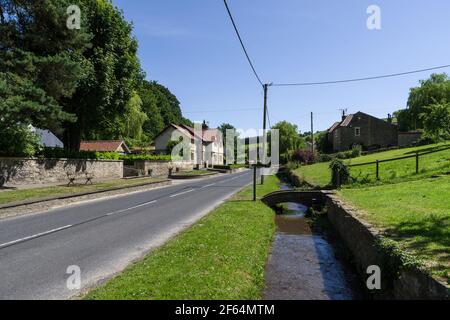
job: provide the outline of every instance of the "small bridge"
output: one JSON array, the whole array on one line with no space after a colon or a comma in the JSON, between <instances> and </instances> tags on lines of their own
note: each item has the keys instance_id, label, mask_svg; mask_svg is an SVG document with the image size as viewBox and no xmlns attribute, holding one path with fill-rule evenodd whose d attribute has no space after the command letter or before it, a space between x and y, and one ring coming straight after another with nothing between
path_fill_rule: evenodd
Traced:
<instances>
[{"instance_id":1,"label":"small bridge","mask_svg":"<svg viewBox=\"0 0 450 320\"><path fill-rule=\"evenodd\" d=\"M295 203L300 203L308 207L316 208L320 208L324 206L326 199L327 192L323 191L302 191L288 190L279 191L273 192L264 196L261 201L271 208L279 204L292 202Z\"/></svg>"}]
</instances>

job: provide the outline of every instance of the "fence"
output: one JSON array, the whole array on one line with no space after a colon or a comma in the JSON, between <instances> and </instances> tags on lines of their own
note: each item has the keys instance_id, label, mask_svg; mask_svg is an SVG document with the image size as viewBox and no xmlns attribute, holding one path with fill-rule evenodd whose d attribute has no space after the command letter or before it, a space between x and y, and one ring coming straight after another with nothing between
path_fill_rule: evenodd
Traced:
<instances>
[{"instance_id":1,"label":"fence","mask_svg":"<svg viewBox=\"0 0 450 320\"><path fill-rule=\"evenodd\" d=\"M394 158L382 160L378 160L371 162L362 163L358 164L348 165L349 168L358 167L369 165L375 165L376 167L376 179L380 181L380 164L395 161L414 158L416 159L415 164L416 173L417 175L420 171L420 157L430 154L445 151L450 149L450 145L436 150L426 152L422 152L418 151L414 154L409 156L405 156Z\"/></svg>"}]
</instances>

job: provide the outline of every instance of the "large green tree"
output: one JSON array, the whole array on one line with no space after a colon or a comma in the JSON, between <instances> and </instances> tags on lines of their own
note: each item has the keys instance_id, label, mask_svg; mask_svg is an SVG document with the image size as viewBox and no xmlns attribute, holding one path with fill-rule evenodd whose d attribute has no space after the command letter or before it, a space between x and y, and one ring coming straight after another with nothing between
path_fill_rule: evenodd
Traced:
<instances>
[{"instance_id":1,"label":"large green tree","mask_svg":"<svg viewBox=\"0 0 450 320\"><path fill-rule=\"evenodd\" d=\"M137 53L138 43L132 35L132 25L124 19L122 12L108 0L73 0L72 3L80 6L85 22L81 24L81 31L92 34L91 45L83 54L81 58L82 64L82 76L78 80L78 88L72 96L64 101L64 110L77 116L77 120L74 124L69 122L65 124L65 130L64 139L66 147L78 150L81 139L110 139L120 137L122 120L118 116L123 115L136 87L142 76Z\"/></svg>"},{"instance_id":2,"label":"large green tree","mask_svg":"<svg viewBox=\"0 0 450 320\"><path fill-rule=\"evenodd\" d=\"M437 140L441 138L446 139L450 139L450 103L446 103L437 103L426 107L425 112L421 114L421 120L423 121L425 132L427 135Z\"/></svg>"},{"instance_id":3,"label":"large green tree","mask_svg":"<svg viewBox=\"0 0 450 320\"><path fill-rule=\"evenodd\" d=\"M410 114L411 125L414 129L423 128L423 122L420 116L425 110L427 106L443 102L443 103L450 102L450 79L447 74L443 73L444 74L433 74L429 79L420 81L420 86L411 89L408 101L408 107Z\"/></svg>"},{"instance_id":4,"label":"large green tree","mask_svg":"<svg viewBox=\"0 0 450 320\"><path fill-rule=\"evenodd\" d=\"M172 123L177 124L193 125L191 121L183 117L179 102L175 95L167 88L154 81L150 82L144 79L141 84L139 90L139 94L142 100L142 111L146 113L148 118L144 123L143 126L144 133L148 135L152 140L158 134L167 126Z\"/></svg>"},{"instance_id":5,"label":"large green tree","mask_svg":"<svg viewBox=\"0 0 450 320\"><path fill-rule=\"evenodd\" d=\"M294 124L290 123L286 121L282 121L274 125L272 129L279 129L279 135L280 155L285 155L300 148L304 148L306 146L304 140L300 136L298 126Z\"/></svg>"},{"instance_id":6,"label":"large green tree","mask_svg":"<svg viewBox=\"0 0 450 320\"><path fill-rule=\"evenodd\" d=\"M63 110L62 101L71 98L78 86L78 80L82 75L82 63L80 58L89 47L90 34L82 30L70 30L66 27L67 13L67 8L72 2L68 0L37 0L33 1L7 0L0 0L0 127L11 132L19 132L12 127L20 124L20 126L31 124L47 129L57 131L62 121L72 122L76 120L74 113Z\"/></svg>"}]
</instances>

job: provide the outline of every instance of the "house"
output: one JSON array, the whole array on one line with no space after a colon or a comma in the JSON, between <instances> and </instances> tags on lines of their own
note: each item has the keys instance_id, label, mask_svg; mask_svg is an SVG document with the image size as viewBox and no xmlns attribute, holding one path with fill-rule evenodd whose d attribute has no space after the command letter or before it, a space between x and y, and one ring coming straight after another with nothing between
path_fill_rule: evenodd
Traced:
<instances>
[{"instance_id":1,"label":"house","mask_svg":"<svg viewBox=\"0 0 450 320\"><path fill-rule=\"evenodd\" d=\"M123 140L113 140L111 141L81 141L80 146L80 151L84 151L105 152L116 152L122 154L129 154L130 150Z\"/></svg>"},{"instance_id":2,"label":"house","mask_svg":"<svg viewBox=\"0 0 450 320\"><path fill-rule=\"evenodd\" d=\"M34 127L30 125L30 131L34 133L38 136L40 140L40 144L45 147L54 148L64 148L64 145L62 141L54 134L50 131L37 128Z\"/></svg>"},{"instance_id":3,"label":"house","mask_svg":"<svg viewBox=\"0 0 450 320\"><path fill-rule=\"evenodd\" d=\"M155 151L158 153L166 153L167 151L168 145L174 136L184 137L190 140L190 161L201 166L223 165L224 161L224 152L223 139L221 131L217 129L203 129L196 131L191 126L171 124L161 132L155 139ZM196 149L201 145L201 151Z\"/></svg>"},{"instance_id":4,"label":"house","mask_svg":"<svg viewBox=\"0 0 450 320\"><path fill-rule=\"evenodd\" d=\"M343 115L342 120L333 124L333 125L328 131L328 141L334 152L350 150L355 145L361 145L365 149L376 149L385 147L398 146L398 126L391 123L391 117L386 121L361 112L349 115Z\"/></svg>"}]
</instances>

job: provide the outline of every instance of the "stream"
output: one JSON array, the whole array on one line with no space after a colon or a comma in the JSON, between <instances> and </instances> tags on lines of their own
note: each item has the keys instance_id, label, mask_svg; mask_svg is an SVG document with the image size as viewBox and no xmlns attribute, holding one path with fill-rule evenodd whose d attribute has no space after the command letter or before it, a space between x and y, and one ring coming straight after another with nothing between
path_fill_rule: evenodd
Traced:
<instances>
[{"instance_id":1,"label":"stream","mask_svg":"<svg viewBox=\"0 0 450 320\"><path fill-rule=\"evenodd\" d=\"M276 216L277 231L266 269L266 289L264 295L265 300L344 300L363 299L364 295L359 278L349 265L337 257L335 246L324 235L312 229L305 215L308 207L295 203L289 203L283 213ZM283 184L280 189L285 190L290 189L289 185Z\"/></svg>"}]
</instances>

